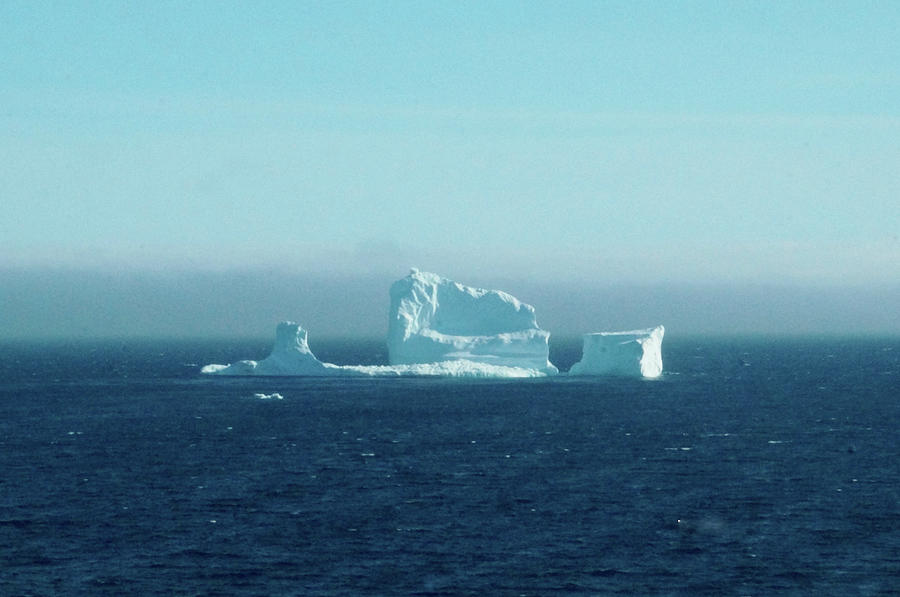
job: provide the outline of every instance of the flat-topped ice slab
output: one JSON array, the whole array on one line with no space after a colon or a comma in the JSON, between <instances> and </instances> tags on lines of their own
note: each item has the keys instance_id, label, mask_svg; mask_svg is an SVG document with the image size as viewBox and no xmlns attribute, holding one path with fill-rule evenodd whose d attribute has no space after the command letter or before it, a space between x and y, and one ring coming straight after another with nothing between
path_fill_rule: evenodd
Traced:
<instances>
[{"instance_id":1,"label":"flat-topped ice slab","mask_svg":"<svg viewBox=\"0 0 900 597\"><path fill-rule=\"evenodd\" d=\"M653 378L660 376L663 370L661 348L665 328L661 326L642 330L591 333L583 335L583 353L581 361L573 365L569 372L570 376L592 376L605 375L638 376Z\"/></svg>"}]
</instances>

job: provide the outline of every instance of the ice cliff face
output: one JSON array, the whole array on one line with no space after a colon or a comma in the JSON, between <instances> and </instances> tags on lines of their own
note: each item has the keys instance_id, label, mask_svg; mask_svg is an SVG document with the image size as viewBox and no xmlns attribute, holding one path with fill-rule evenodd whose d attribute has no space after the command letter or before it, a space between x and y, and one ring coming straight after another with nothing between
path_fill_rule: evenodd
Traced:
<instances>
[{"instance_id":1,"label":"ice cliff face","mask_svg":"<svg viewBox=\"0 0 900 597\"><path fill-rule=\"evenodd\" d=\"M539 370L547 375L559 372L548 360L548 346L549 332L539 329L533 307L523 303L505 292L468 287L431 273L412 270L410 274L392 285L388 337L389 358L392 365L398 365L462 360L489 365Z\"/></svg>"},{"instance_id":2,"label":"ice cliff face","mask_svg":"<svg viewBox=\"0 0 900 597\"><path fill-rule=\"evenodd\" d=\"M615 375L638 376L653 378L660 376L662 372L662 363L661 348L664 332L663 325L648 329L623 332L607 332L584 334L582 359L570 368L569 375Z\"/></svg>"}]
</instances>

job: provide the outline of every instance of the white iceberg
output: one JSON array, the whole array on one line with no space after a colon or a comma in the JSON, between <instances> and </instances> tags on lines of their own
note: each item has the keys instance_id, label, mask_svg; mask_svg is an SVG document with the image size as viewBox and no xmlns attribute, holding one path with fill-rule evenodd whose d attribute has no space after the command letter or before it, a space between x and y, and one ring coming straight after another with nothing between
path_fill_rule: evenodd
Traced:
<instances>
[{"instance_id":1,"label":"white iceberg","mask_svg":"<svg viewBox=\"0 0 900 597\"><path fill-rule=\"evenodd\" d=\"M342 366L323 362L317 359L308 346L306 329L294 322L283 322L277 325L275 344L269 356L261 361L244 360L228 365L212 364L202 367L201 373L212 375L241 376L311 376L378 377L423 376L492 378L521 378L546 376L545 372L533 369L463 360L448 360L440 362L377 366L352 365Z\"/></svg>"},{"instance_id":2,"label":"white iceberg","mask_svg":"<svg viewBox=\"0 0 900 597\"><path fill-rule=\"evenodd\" d=\"M663 366L662 362L661 347L665 328L661 325L650 329L616 332L605 332L585 334L583 338L583 352L582 359L571 367L569 376L601 375L643 376L647 379L661 376Z\"/></svg>"},{"instance_id":3,"label":"white iceberg","mask_svg":"<svg viewBox=\"0 0 900 597\"><path fill-rule=\"evenodd\" d=\"M328 375L330 370L336 366L319 361L308 347L306 330L294 322L280 322L276 329L276 339L270 355L262 361L244 360L228 365L208 365L202 368L201 372L207 374L234 375L291 376L307 376Z\"/></svg>"},{"instance_id":4,"label":"white iceberg","mask_svg":"<svg viewBox=\"0 0 900 597\"><path fill-rule=\"evenodd\" d=\"M261 361L244 360L228 365L211 364L201 368L203 374L241 376L338 376L371 377L420 376L517 378L557 375L558 370L549 360L549 333L538 326L533 307L504 292L468 287L434 274L413 269L409 275L393 284L390 290L391 306L387 341L390 365L337 365L320 361L309 348L306 329L294 322L283 322L277 325L275 342L270 355ZM639 375L645 377L658 377L662 371L661 344L665 328L660 327L626 332L605 332L585 335L582 360L571 368L569 375Z\"/></svg>"},{"instance_id":5,"label":"white iceberg","mask_svg":"<svg viewBox=\"0 0 900 597\"><path fill-rule=\"evenodd\" d=\"M391 305L387 343L390 363L394 365L463 361L488 365L538 371L546 375L558 374L557 368L549 362L548 332L538 327L533 307L502 291L488 290L465 286L434 274L413 269L408 276L394 283L390 290Z\"/></svg>"}]
</instances>

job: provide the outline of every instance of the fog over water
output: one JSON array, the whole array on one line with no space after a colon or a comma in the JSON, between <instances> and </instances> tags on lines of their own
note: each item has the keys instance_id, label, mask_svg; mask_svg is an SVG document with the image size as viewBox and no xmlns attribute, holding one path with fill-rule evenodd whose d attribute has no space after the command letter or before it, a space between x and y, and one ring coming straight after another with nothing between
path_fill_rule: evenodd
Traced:
<instances>
[{"instance_id":1,"label":"fog over water","mask_svg":"<svg viewBox=\"0 0 900 597\"><path fill-rule=\"evenodd\" d=\"M91 3L0 2L0 337L169 336L270 336L279 319L297 319L315 336L385 335L390 284L413 266L474 286L504 290L535 306L541 326L557 336L665 324L669 333L879 334L900 332L900 175L900 48L898 3L637 3L633 2L479 3L271 2L262 3L114 3L100 11Z\"/></svg>"},{"instance_id":2,"label":"fog over water","mask_svg":"<svg viewBox=\"0 0 900 597\"><path fill-rule=\"evenodd\" d=\"M153 272L149 271L95 271L58 268L4 269L0 274L0 339L157 336L188 337L271 337L279 320L296 320L309 330L311 338L348 336L380 338L386 333L390 284L407 273L330 275L322 273L287 273L274 270ZM556 336L574 336L591 331L620 330L665 324L668 334L900 334L900 284L855 285L784 283L763 284L746 282L674 283L579 282L568 280L511 278L480 276L458 278L460 283L504 290L535 307L539 324Z\"/></svg>"}]
</instances>

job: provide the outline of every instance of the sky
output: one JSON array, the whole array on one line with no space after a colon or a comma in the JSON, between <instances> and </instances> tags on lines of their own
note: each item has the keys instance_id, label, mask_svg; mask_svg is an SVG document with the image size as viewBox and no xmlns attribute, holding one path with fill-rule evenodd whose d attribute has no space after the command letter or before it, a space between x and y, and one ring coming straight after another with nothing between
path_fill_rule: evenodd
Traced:
<instances>
[{"instance_id":1,"label":"sky","mask_svg":"<svg viewBox=\"0 0 900 597\"><path fill-rule=\"evenodd\" d=\"M274 326L272 316L313 320L306 325L333 335L386 328L387 287L412 265L470 283L516 290L567 334L591 325L637 327L672 321L684 331L900 332L900 6L895 2L91 2L10 2L0 3L0 300L0 335L220 334ZM182 305L183 318L173 317L171 303Z\"/></svg>"}]
</instances>

